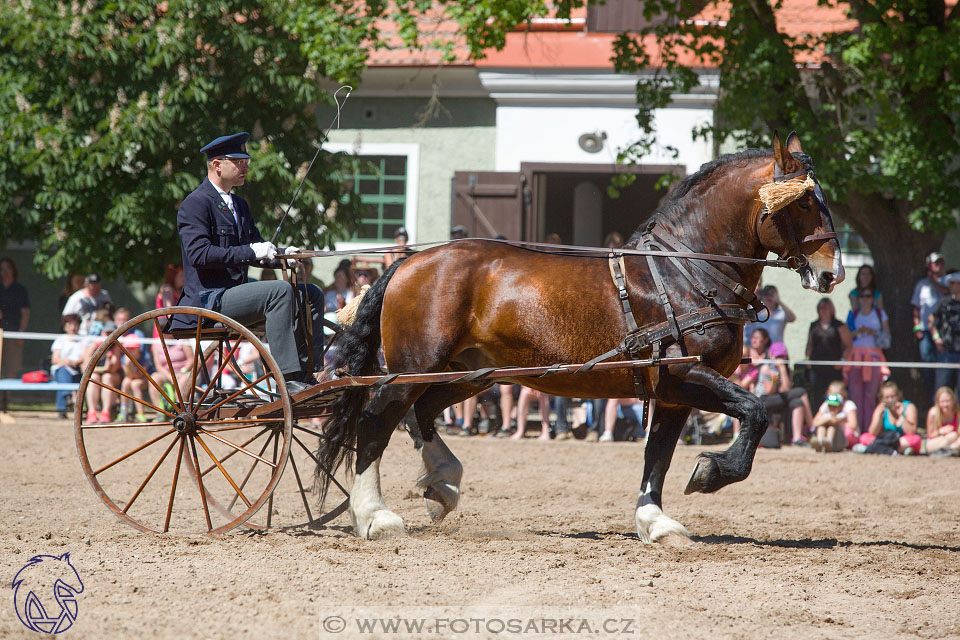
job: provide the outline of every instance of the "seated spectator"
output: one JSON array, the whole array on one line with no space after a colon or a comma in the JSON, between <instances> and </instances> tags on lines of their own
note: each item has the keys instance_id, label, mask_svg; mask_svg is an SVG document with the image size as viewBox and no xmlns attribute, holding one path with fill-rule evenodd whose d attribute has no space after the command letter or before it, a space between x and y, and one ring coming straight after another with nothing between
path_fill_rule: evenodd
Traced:
<instances>
[{"instance_id":1,"label":"seated spectator","mask_svg":"<svg viewBox=\"0 0 960 640\"><path fill-rule=\"evenodd\" d=\"M729 378L731 381L745 389L749 392L753 393L759 371L759 366L752 363L741 363ZM742 348L742 360L752 359L753 349L745 342ZM732 432L734 441L738 437L741 426L739 419L733 418ZM765 330L759 329L762 333L760 338L767 339ZM754 328L754 333L758 330Z\"/></svg>"},{"instance_id":2,"label":"seated spectator","mask_svg":"<svg viewBox=\"0 0 960 640\"><path fill-rule=\"evenodd\" d=\"M874 298L872 289L862 289L858 296L859 308L848 313L847 324L852 334L852 346L845 360L854 363L885 362L885 357L882 350L878 345L878 337L882 333L889 337L889 327L887 313L873 307ZM858 417L860 433L866 432L873 414L881 382L891 374L889 368L852 364L844 367L844 375L851 398L858 408Z\"/></svg>"},{"instance_id":3,"label":"seated spectator","mask_svg":"<svg viewBox=\"0 0 960 640\"><path fill-rule=\"evenodd\" d=\"M334 282L325 292L324 296L325 304L325 312L334 312L342 308L354 298L354 293L352 289L352 281L350 273L351 268L349 260L343 260L334 272Z\"/></svg>"},{"instance_id":4,"label":"seated spectator","mask_svg":"<svg viewBox=\"0 0 960 640\"><path fill-rule=\"evenodd\" d=\"M157 342L151 346L155 370L152 376L159 386L164 389L166 396L176 402L178 398L173 384L178 383L182 396L187 397L190 392L191 376L194 354L190 340L172 340L167 335L165 343ZM152 401L155 406L167 409L171 408L155 387L151 384L148 389ZM168 419L161 414L156 417L162 421Z\"/></svg>"},{"instance_id":5,"label":"seated spectator","mask_svg":"<svg viewBox=\"0 0 960 640\"><path fill-rule=\"evenodd\" d=\"M88 385L86 391L87 414L85 419L88 424L111 422L117 400L117 393L104 385L117 389L121 386L122 376L121 354L118 347L113 346L102 355L95 366L90 379L93 383ZM85 343L84 362L84 370L91 364L94 353L106 337L116 328L107 310L100 310L90 324L88 339Z\"/></svg>"},{"instance_id":6,"label":"seated spectator","mask_svg":"<svg viewBox=\"0 0 960 640\"><path fill-rule=\"evenodd\" d=\"M81 318L80 335L90 335L89 331L91 323L95 320L98 311L107 303L112 302L109 292L102 288L101 278L97 273L91 273L84 278L84 287L71 295L64 306L62 314L66 315L70 314L77 315Z\"/></svg>"},{"instance_id":7,"label":"seated spectator","mask_svg":"<svg viewBox=\"0 0 960 640\"><path fill-rule=\"evenodd\" d=\"M860 442L853 447L854 453L866 453L892 455L898 453L905 455L913 455L921 450L922 441L917 432L918 411L914 403L902 399L902 393L895 381L887 380L881 387L880 397L881 403L874 408L868 431L860 436Z\"/></svg>"},{"instance_id":8,"label":"seated spectator","mask_svg":"<svg viewBox=\"0 0 960 640\"><path fill-rule=\"evenodd\" d=\"M943 278L949 289L950 295L941 297L934 306L928 317L928 324L937 353L937 359L938 363L960 365L960 273L952 273ZM960 369L943 367L936 370L935 379L937 388L946 386L954 388L956 393L960 393Z\"/></svg>"},{"instance_id":9,"label":"seated spectator","mask_svg":"<svg viewBox=\"0 0 960 640\"><path fill-rule=\"evenodd\" d=\"M131 333L121 338L120 342L124 349L130 354L129 358L121 351L121 364L123 372L123 378L120 389L125 393L135 398L146 400L148 384L147 378L134 364L131 358L143 366L142 342L139 337ZM148 419L144 411L145 404L121 397L119 410L117 418L118 422L124 422L129 418L135 418L137 422L147 422Z\"/></svg>"},{"instance_id":10,"label":"seated spectator","mask_svg":"<svg viewBox=\"0 0 960 640\"><path fill-rule=\"evenodd\" d=\"M845 386L842 381L835 381L829 385L827 398L820 406L813 420L813 426L816 431L812 444L815 450L824 452L839 451L858 442L859 437L856 405L847 398Z\"/></svg>"},{"instance_id":11,"label":"seated spectator","mask_svg":"<svg viewBox=\"0 0 960 640\"><path fill-rule=\"evenodd\" d=\"M874 307L878 309L883 309L883 296L877 285L875 270L870 264L864 264L859 268L856 278L856 285L849 295L851 310L858 309L859 305L859 292L864 289L869 289L873 291L874 301Z\"/></svg>"},{"instance_id":12,"label":"seated spectator","mask_svg":"<svg viewBox=\"0 0 960 640\"><path fill-rule=\"evenodd\" d=\"M833 302L828 298L821 298L817 306L818 319L810 324L805 355L808 360L833 361L841 361L852 347L852 339L850 331L844 322L837 319ZM842 365L814 365L810 368L811 378L810 392L813 403L819 402L825 397L827 388L832 382L843 379Z\"/></svg>"},{"instance_id":13,"label":"seated spectator","mask_svg":"<svg viewBox=\"0 0 960 640\"><path fill-rule=\"evenodd\" d=\"M82 377L82 367L84 363L85 347L84 340L78 336L80 321L79 316L71 314L62 317L62 329L66 335L58 337L53 343L51 350L51 374L56 382L65 383L78 383ZM56 391L56 407L59 417L64 419L68 417L66 413L67 399L74 392L68 391Z\"/></svg>"},{"instance_id":14,"label":"seated spectator","mask_svg":"<svg viewBox=\"0 0 960 640\"><path fill-rule=\"evenodd\" d=\"M937 389L934 399L934 405L929 410L926 423L927 437L923 444L922 452L933 456L960 455L960 430L958 426L960 411L957 396L951 388L945 386Z\"/></svg>"},{"instance_id":15,"label":"seated spectator","mask_svg":"<svg viewBox=\"0 0 960 640\"><path fill-rule=\"evenodd\" d=\"M811 446L802 434L814 423L806 390L801 387L793 387L791 374L787 365L787 349L781 341L770 345L768 356L776 361L775 363L765 363L760 366L756 384L753 393L761 398L772 421L776 415L785 419L788 409L789 411L792 435L791 442L794 446Z\"/></svg>"},{"instance_id":16,"label":"seated spectator","mask_svg":"<svg viewBox=\"0 0 960 640\"><path fill-rule=\"evenodd\" d=\"M624 398L622 399L608 399L605 410L604 423L604 433L599 437L599 442L610 442L615 440L614 429L618 416L626 418L631 417L637 422L637 426L624 439L631 440L642 439L646 437L644 426L643 404L636 398ZM628 408L631 415L626 415Z\"/></svg>"}]
</instances>

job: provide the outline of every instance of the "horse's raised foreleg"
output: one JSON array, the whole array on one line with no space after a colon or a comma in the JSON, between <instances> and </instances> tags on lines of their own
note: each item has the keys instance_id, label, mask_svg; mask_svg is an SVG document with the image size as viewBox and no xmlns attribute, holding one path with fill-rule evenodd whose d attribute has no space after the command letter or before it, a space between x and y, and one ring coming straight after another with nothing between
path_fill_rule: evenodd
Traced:
<instances>
[{"instance_id":1,"label":"horse's raised foreleg","mask_svg":"<svg viewBox=\"0 0 960 640\"><path fill-rule=\"evenodd\" d=\"M704 411L720 412L740 420L741 430L737 440L724 452L704 452L698 456L696 465L685 489L685 494L696 492L711 493L729 484L743 480L749 475L757 447L767 424L766 412L759 398L725 378L712 369L703 365L696 365L686 376L679 388L680 393L678 400Z\"/></svg>"},{"instance_id":2,"label":"horse's raised foreleg","mask_svg":"<svg viewBox=\"0 0 960 640\"><path fill-rule=\"evenodd\" d=\"M637 500L635 518L637 533L641 541L646 543L655 542L669 535L678 535L689 539L689 534L683 525L664 514L662 510L662 491L665 477L670 465L683 426L690 411L688 407L672 407L660 406L655 409L652 428L648 434L644 454L644 468L641 487Z\"/></svg>"},{"instance_id":3,"label":"horse's raised foreleg","mask_svg":"<svg viewBox=\"0 0 960 640\"><path fill-rule=\"evenodd\" d=\"M350 496L350 513L356 535L368 539L386 538L406 533L402 519L387 508L381 492L379 466L381 457L396 426L419 395L423 392L423 388L411 385L388 385L377 390L359 418L357 434L357 455L355 480Z\"/></svg>"},{"instance_id":4,"label":"horse's raised foreleg","mask_svg":"<svg viewBox=\"0 0 960 640\"><path fill-rule=\"evenodd\" d=\"M448 448L434 428L434 421L444 408L480 393L485 387L468 384L436 385L428 389L416 402L414 406L415 417L423 435L424 445L422 451L423 471L416 485L423 490L424 501L431 518L435 522L439 522L458 506L463 467L460 462Z\"/></svg>"}]
</instances>

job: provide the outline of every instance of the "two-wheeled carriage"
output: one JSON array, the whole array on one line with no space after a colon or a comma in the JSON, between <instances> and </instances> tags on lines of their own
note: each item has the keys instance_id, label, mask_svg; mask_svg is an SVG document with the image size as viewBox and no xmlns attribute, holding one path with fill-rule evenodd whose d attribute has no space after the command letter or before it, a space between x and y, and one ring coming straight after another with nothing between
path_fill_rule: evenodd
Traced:
<instances>
[{"instance_id":1,"label":"two-wheeled carriage","mask_svg":"<svg viewBox=\"0 0 960 640\"><path fill-rule=\"evenodd\" d=\"M250 528L324 525L342 514L350 504L345 478L330 477L332 493L321 512L312 493L314 469L319 465L315 450L334 401L346 389L361 386L373 389L386 385L438 384L576 373L581 364L544 367L509 367L483 370L342 377L325 381L290 396L274 358L256 332L221 314L197 307L160 308L135 317L102 340L81 380L75 419L75 437L83 470L98 496L124 521L141 530L162 533L221 533L245 523ZM90 384L133 403L138 410L121 421L102 423L93 421L82 400ZM150 393L147 399L104 382L95 365L112 349L126 358L126 369L145 379ZM197 329L169 332L162 330L173 313L195 316ZM154 340L130 341L128 332L145 325L156 329ZM649 365L646 360L597 363L595 370ZM138 415L156 420L138 421L133 416Z\"/></svg>"}]
</instances>

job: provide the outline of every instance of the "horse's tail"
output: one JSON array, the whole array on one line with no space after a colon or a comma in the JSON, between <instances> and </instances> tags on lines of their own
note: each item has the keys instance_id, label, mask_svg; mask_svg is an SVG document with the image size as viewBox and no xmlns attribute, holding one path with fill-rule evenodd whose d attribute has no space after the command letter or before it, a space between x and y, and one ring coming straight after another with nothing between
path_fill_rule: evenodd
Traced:
<instances>
[{"instance_id":1,"label":"horse's tail","mask_svg":"<svg viewBox=\"0 0 960 640\"><path fill-rule=\"evenodd\" d=\"M380 319L385 291L390 280L399 265L404 260L400 260L389 267L365 294L357 309L354 322L337 337L336 349L327 368L332 369L346 368L351 376L375 374L378 370L378 354L381 344ZM352 464L352 453L356 447L357 423L367 397L367 389L363 387L347 387L331 407L332 416L324 426L318 452L318 460L315 478L320 494L321 506L326 497L332 477L343 463Z\"/></svg>"}]
</instances>

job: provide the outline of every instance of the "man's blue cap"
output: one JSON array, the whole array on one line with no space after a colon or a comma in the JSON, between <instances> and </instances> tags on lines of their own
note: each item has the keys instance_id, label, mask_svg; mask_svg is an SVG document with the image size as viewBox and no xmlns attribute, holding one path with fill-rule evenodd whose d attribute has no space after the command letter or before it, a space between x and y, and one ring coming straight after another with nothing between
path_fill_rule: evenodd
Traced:
<instances>
[{"instance_id":1,"label":"man's blue cap","mask_svg":"<svg viewBox=\"0 0 960 640\"><path fill-rule=\"evenodd\" d=\"M232 134L219 137L209 143L199 150L205 153L208 159L224 156L232 158L251 158L246 152L245 145L251 134L244 132Z\"/></svg>"}]
</instances>

